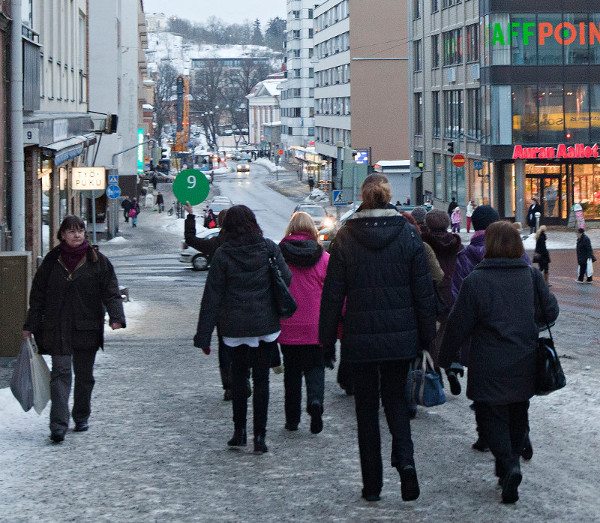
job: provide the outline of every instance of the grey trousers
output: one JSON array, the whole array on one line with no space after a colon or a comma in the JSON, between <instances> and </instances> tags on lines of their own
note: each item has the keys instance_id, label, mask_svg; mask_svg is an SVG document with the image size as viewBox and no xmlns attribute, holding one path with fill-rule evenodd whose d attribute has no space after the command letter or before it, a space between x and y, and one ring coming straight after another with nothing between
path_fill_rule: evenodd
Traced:
<instances>
[{"instance_id":1,"label":"grey trousers","mask_svg":"<svg viewBox=\"0 0 600 523\"><path fill-rule=\"evenodd\" d=\"M73 355L52 355L50 428L52 432L56 431L67 430L69 425L69 398L72 381L72 367L75 374L74 403L72 414L75 423L87 421L91 411L90 400L95 381L93 375L93 367L97 350L75 351Z\"/></svg>"}]
</instances>

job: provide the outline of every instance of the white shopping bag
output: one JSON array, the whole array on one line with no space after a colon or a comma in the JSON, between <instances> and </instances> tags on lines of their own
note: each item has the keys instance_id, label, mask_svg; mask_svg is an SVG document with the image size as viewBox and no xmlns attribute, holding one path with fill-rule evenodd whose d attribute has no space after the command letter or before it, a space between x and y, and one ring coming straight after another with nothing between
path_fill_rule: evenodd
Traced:
<instances>
[{"instance_id":1,"label":"white shopping bag","mask_svg":"<svg viewBox=\"0 0 600 523\"><path fill-rule=\"evenodd\" d=\"M588 258L587 261L586 275L588 278L592 277L593 273L593 265L592 258Z\"/></svg>"},{"instance_id":2,"label":"white shopping bag","mask_svg":"<svg viewBox=\"0 0 600 523\"><path fill-rule=\"evenodd\" d=\"M38 352L37 347L31 339L27 339L30 353L31 374L33 385L33 408L40 415L50 399L50 371L44 359Z\"/></svg>"}]
</instances>

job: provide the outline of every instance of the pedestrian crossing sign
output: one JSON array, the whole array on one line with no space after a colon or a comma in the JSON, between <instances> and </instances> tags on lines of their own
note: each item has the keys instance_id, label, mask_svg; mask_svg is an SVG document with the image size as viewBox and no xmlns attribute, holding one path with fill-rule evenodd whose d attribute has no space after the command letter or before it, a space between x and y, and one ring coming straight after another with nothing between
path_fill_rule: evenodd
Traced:
<instances>
[{"instance_id":1,"label":"pedestrian crossing sign","mask_svg":"<svg viewBox=\"0 0 600 523\"><path fill-rule=\"evenodd\" d=\"M118 175L109 175L108 180L108 184L111 185L118 185Z\"/></svg>"},{"instance_id":2,"label":"pedestrian crossing sign","mask_svg":"<svg viewBox=\"0 0 600 523\"><path fill-rule=\"evenodd\" d=\"M343 198L343 190L333 190L332 193L332 204L335 206L340 206L347 205L347 203Z\"/></svg>"}]
</instances>

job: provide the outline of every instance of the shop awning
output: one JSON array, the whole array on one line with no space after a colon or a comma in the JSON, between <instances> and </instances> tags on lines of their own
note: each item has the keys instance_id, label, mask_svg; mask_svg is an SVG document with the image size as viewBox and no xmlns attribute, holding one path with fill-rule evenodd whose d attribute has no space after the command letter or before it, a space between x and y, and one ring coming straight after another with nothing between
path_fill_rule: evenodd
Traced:
<instances>
[{"instance_id":1,"label":"shop awning","mask_svg":"<svg viewBox=\"0 0 600 523\"><path fill-rule=\"evenodd\" d=\"M93 144L96 142L96 135L92 133L78 136L63 140L58 141L41 147L43 156L47 158L54 158L54 166L58 166L82 154L83 148Z\"/></svg>"}]
</instances>

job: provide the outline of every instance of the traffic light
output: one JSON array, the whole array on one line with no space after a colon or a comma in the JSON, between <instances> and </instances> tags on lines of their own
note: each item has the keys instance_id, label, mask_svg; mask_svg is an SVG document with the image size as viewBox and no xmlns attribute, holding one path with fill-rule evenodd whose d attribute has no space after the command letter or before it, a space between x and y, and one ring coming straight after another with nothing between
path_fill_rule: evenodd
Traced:
<instances>
[{"instance_id":1,"label":"traffic light","mask_svg":"<svg viewBox=\"0 0 600 523\"><path fill-rule=\"evenodd\" d=\"M447 152L451 154L454 154L454 148L455 142L452 141L447 144Z\"/></svg>"},{"instance_id":2,"label":"traffic light","mask_svg":"<svg viewBox=\"0 0 600 523\"><path fill-rule=\"evenodd\" d=\"M117 131L118 121L118 115L114 114L108 114L107 113L106 118L104 133L107 134L113 134Z\"/></svg>"},{"instance_id":3,"label":"traffic light","mask_svg":"<svg viewBox=\"0 0 600 523\"><path fill-rule=\"evenodd\" d=\"M418 169L423 170L424 164L422 160L415 160L415 165Z\"/></svg>"}]
</instances>

